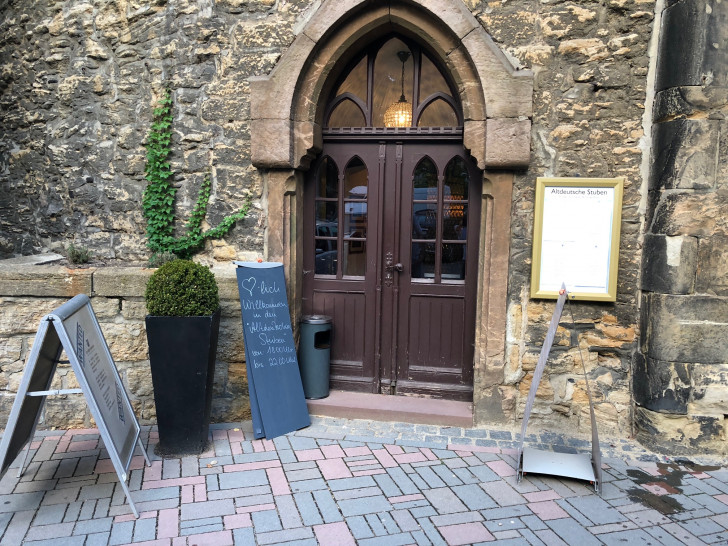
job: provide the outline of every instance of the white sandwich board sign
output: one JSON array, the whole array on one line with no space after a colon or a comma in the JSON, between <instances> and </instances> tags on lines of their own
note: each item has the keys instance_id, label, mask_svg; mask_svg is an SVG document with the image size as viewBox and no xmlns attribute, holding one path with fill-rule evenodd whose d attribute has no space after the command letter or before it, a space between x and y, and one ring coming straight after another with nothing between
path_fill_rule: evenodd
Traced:
<instances>
[{"instance_id":1,"label":"white sandwich board sign","mask_svg":"<svg viewBox=\"0 0 728 546\"><path fill-rule=\"evenodd\" d=\"M42 319L12 408L0 444L0 478L5 473L24 447L32 441L46 396L83 393L85 397L133 513L138 516L127 485L128 471L136 445L140 447L147 464L151 464L140 439L140 428L129 399L104 338L88 297L82 293L56 309ZM64 351L80 385L81 389L50 390L54 373ZM24 471L28 451L20 464L19 475Z\"/></svg>"}]
</instances>

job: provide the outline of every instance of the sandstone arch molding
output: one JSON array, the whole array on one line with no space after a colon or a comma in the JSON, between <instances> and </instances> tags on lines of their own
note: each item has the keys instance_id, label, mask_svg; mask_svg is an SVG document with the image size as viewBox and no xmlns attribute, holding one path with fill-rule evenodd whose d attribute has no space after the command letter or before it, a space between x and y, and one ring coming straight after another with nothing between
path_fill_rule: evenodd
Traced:
<instances>
[{"instance_id":1,"label":"sandstone arch molding","mask_svg":"<svg viewBox=\"0 0 728 546\"><path fill-rule=\"evenodd\" d=\"M321 148L321 124L325 99L333 78L357 49L357 45L384 33L394 31L418 38L429 45L453 77L459 89L464 115L464 143L481 168L502 169L518 169L527 167L530 159L530 133L532 110L533 75L530 70L516 70L461 0L324 0L270 74L266 76L250 78L251 106L251 153L254 166L267 169L304 169Z\"/></svg>"}]
</instances>

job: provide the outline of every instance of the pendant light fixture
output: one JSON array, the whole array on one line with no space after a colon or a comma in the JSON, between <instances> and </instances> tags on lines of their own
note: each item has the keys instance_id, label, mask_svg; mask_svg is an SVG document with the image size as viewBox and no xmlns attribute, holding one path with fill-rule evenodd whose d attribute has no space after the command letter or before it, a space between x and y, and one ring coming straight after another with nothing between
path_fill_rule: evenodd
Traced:
<instances>
[{"instance_id":1,"label":"pendant light fixture","mask_svg":"<svg viewBox=\"0 0 728 546\"><path fill-rule=\"evenodd\" d=\"M412 123L412 105L407 102L404 93L404 66L410 55L410 51L400 51L396 54L402 63L401 88L401 95L399 100L388 107L384 115L384 127L410 127Z\"/></svg>"}]
</instances>

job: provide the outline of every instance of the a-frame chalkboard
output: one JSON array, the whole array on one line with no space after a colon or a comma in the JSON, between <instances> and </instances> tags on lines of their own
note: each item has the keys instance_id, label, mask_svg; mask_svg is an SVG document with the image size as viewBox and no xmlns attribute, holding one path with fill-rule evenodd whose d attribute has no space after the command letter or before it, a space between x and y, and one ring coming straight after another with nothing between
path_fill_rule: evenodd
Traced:
<instances>
[{"instance_id":1,"label":"a-frame chalkboard","mask_svg":"<svg viewBox=\"0 0 728 546\"><path fill-rule=\"evenodd\" d=\"M0 443L0 478L5 473L24 447L32 440L46 396L84 393L85 397L133 513L139 517L126 483L129 468L135 447L139 445L148 466L152 465L140 440L140 428L128 397L106 343L88 297L81 293L42 319ZM81 389L49 390L55 370L64 351L80 385ZM20 464L19 475L23 473L27 452Z\"/></svg>"},{"instance_id":2,"label":"a-frame chalkboard","mask_svg":"<svg viewBox=\"0 0 728 546\"><path fill-rule=\"evenodd\" d=\"M238 266L236 272L240 297L250 401L255 439L265 437L269 439L309 426L310 420L303 390L291 325L283 267L282 263L233 262Z\"/></svg>"}]
</instances>

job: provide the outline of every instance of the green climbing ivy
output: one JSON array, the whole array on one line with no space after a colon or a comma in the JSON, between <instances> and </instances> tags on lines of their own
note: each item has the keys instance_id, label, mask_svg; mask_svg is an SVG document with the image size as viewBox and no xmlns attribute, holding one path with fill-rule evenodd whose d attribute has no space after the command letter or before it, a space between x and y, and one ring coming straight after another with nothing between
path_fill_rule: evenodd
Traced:
<instances>
[{"instance_id":1,"label":"green climbing ivy","mask_svg":"<svg viewBox=\"0 0 728 546\"><path fill-rule=\"evenodd\" d=\"M142 205L146 223L147 245L154 255L171 253L180 258L189 258L202 248L205 240L221 238L229 232L236 222L246 217L251 203L249 198L241 209L223 219L218 226L207 231L202 231L202 223L206 215L211 191L211 178L209 173L204 177L195 206L186 225L184 235L178 237L174 236L175 210L175 196L177 189L173 183L174 176L169 159L171 152L173 114L172 109L173 103L171 90L167 89L153 113L153 121L146 143L147 159L145 174L148 184L143 195Z\"/></svg>"}]
</instances>

